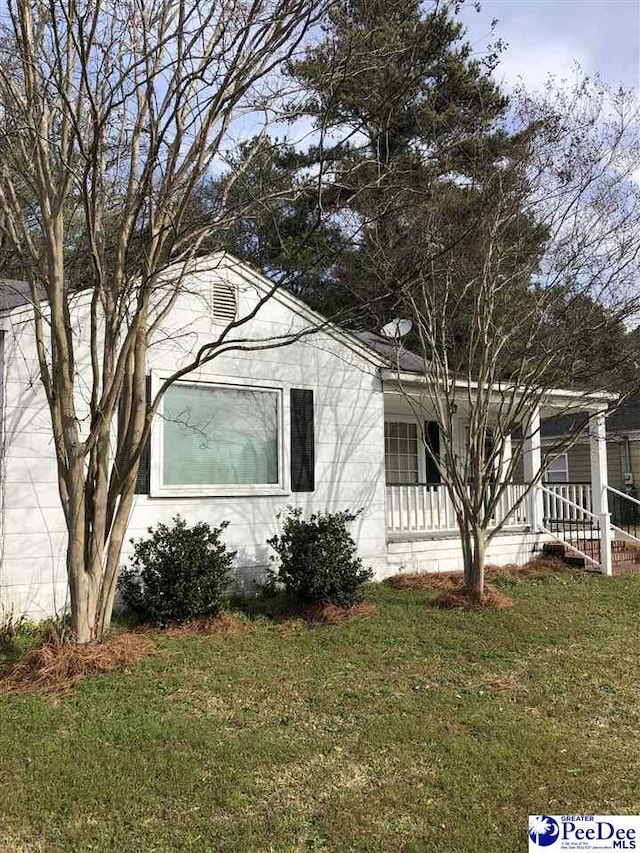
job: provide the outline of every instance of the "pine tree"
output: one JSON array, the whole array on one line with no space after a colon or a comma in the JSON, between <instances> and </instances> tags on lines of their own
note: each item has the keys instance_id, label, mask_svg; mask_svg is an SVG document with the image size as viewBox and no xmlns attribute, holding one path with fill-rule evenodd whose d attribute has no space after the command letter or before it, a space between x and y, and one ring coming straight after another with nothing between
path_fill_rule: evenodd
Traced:
<instances>
[{"instance_id":1,"label":"pine tree","mask_svg":"<svg viewBox=\"0 0 640 853\"><path fill-rule=\"evenodd\" d=\"M296 292L329 315L350 305L371 304L368 312L357 311L361 323L374 326L394 310L393 283L401 269L426 259L481 214L483 174L508 153L512 139L502 126L509 102L491 76L500 47L481 62L475 59L453 4L434 3L427 11L417 0L345 0L332 7L319 43L308 48L303 58L288 67L302 94L292 112L305 115L316 125L307 150L301 151L276 140L260 142L261 150L257 157L251 143L242 151L246 161L232 164L233 190L246 214L224 233L224 243L233 251L256 262L274 276L284 276ZM205 213L213 207L229 176L213 179L199 197ZM426 234L423 226L424 206L440 211L441 225ZM319 210L316 177L320 169L327 177L322 189L323 207ZM273 203L265 206L265 185L271 186ZM262 202L251 212L251 193Z\"/></svg>"},{"instance_id":2,"label":"pine tree","mask_svg":"<svg viewBox=\"0 0 640 853\"><path fill-rule=\"evenodd\" d=\"M338 164L336 176L325 194L334 212L349 222L354 232L353 250L342 254L336 273L337 288L376 306L369 323L383 319L394 307L394 281L409 266L427 261L456 239L459 231L481 215L483 177L499 159L507 156L513 138L502 127L509 102L489 74L498 55L493 53L484 65L472 57L472 47L464 40L464 28L451 5L434 4L427 12L417 0L347 0L332 9L322 42L308 51L305 59L291 66L289 71L309 93L307 104L318 128L339 139L322 155ZM424 208L430 209L430 233L424 233ZM440 221L434 224L433 211L438 210Z\"/></svg>"}]
</instances>

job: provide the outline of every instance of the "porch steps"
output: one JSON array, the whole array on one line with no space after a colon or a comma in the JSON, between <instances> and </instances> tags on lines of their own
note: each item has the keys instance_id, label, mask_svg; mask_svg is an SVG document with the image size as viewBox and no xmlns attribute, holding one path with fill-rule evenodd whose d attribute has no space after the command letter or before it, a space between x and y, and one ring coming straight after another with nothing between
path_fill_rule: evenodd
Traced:
<instances>
[{"instance_id":1,"label":"porch steps","mask_svg":"<svg viewBox=\"0 0 640 853\"><path fill-rule=\"evenodd\" d=\"M640 574L640 549L622 540L613 540L612 546L613 575ZM584 568L591 571L595 570L594 566L586 561L583 557L577 554L561 542L553 542L543 544L543 552L547 555L559 557L569 565ZM600 542L595 539L571 543L581 551L595 560L600 561Z\"/></svg>"}]
</instances>

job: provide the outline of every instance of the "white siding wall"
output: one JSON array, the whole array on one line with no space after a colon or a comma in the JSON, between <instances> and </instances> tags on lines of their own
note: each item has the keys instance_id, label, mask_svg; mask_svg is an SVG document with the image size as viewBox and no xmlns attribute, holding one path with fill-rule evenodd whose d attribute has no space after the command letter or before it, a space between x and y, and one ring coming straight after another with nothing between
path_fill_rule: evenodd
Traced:
<instances>
[{"instance_id":1,"label":"white siding wall","mask_svg":"<svg viewBox=\"0 0 640 853\"><path fill-rule=\"evenodd\" d=\"M460 541L452 537L438 539L392 542L388 543L388 574L419 571L440 572L460 571L463 565ZM541 550L544 543L552 541L552 537L542 534L523 532L516 533L500 533L492 540L487 549L487 563L493 565L524 564L536 556Z\"/></svg>"},{"instance_id":2,"label":"white siding wall","mask_svg":"<svg viewBox=\"0 0 640 853\"><path fill-rule=\"evenodd\" d=\"M143 536L147 527L180 513L191 523L201 519L214 524L226 519L231 523L224 536L230 548L238 550L238 577L259 576L268 564L269 550L264 541L276 531L276 514L288 504L301 505L306 511L366 508L353 528L361 555L379 571L386 564L383 438L383 395L373 362L323 332L283 348L251 353L229 352L188 378L281 387L286 404L290 388L312 388L315 396L316 491L255 497L211 497L181 498L137 496L128 535ZM5 446L4 504L0 580L2 600L36 617L62 608L66 593L64 562L65 528L57 491L55 462L48 411L38 376L31 326L26 313L18 311L3 322L6 329ZM206 300L200 294L182 297L164 326L162 337L150 348L149 367L158 378L182 364L196 348L214 337ZM306 327L309 323L282 303L271 300L242 331L242 336L262 338ZM247 314L258 296L252 282L219 270L202 276L194 289L206 292L210 277L231 275L241 288L240 314ZM80 341L86 327L83 308L77 310L77 334ZM285 417L283 429L285 460L288 456L289 423ZM79 371L87 371L87 357L81 357ZM152 442L152 454L157 453L157 440Z\"/></svg>"}]
</instances>

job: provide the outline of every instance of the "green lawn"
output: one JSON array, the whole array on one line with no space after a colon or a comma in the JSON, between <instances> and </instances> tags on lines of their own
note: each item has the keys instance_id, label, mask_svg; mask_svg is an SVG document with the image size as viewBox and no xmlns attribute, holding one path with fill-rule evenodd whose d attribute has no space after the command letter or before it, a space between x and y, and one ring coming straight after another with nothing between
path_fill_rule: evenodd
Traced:
<instances>
[{"instance_id":1,"label":"green lawn","mask_svg":"<svg viewBox=\"0 0 640 853\"><path fill-rule=\"evenodd\" d=\"M427 606L428 594L373 587L369 594L380 613L368 621L295 630L260 620L247 636L158 640L164 654L137 664L127 672L91 678L63 697L0 697L0 850L5 851L386 851L428 851L432 853L514 853L525 849L528 813L640 813L640 577L609 579L574 573L536 581L500 582L516 603L513 609L480 614L439 611Z\"/></svg>"}]
</instances>

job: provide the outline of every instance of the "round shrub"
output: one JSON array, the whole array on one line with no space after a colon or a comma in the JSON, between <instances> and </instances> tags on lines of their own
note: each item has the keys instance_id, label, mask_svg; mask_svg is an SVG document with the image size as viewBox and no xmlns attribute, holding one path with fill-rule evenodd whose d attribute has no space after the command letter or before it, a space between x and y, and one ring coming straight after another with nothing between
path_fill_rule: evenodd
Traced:
<instances>
[{"instance_id":1,"label":"round shrub","mask_svg":"<svg viewBox=\"0 0 640 853\"><path fill-rule=\"evenodd\" d=\"M363 584L372 578L373 574L369 568L365 568L357 554L355 542L348 529L359 513L354 514L348 511L334 513L322 512L312 514L309 520L303 519L301 508L289 508L282 516L282 534L266 541L276 552L277 569L270 571L272 581L282 583L288 592L309 603L330 603L341 606L350 606L361 598Z\"/></svg>"},{"instance_id":2,"label":"round shrub","mask_svg":"<svg viewBox=\"0 0 640 853\"><path fill-rule=\"evenodd\" d=\"M128 607L144 621L149 621L161 626L189 621L197 617L217 615L220 611L225 593L232 579L235 552L229 552L220 537L229 522L223 522L215 528L201 521L190 528L182 517L176 516L171 527L161 523L148 530L150 537L132 541L134 550L129 566L122 571L118 581L118 588Z\"/></svg>"}]
</instances>

